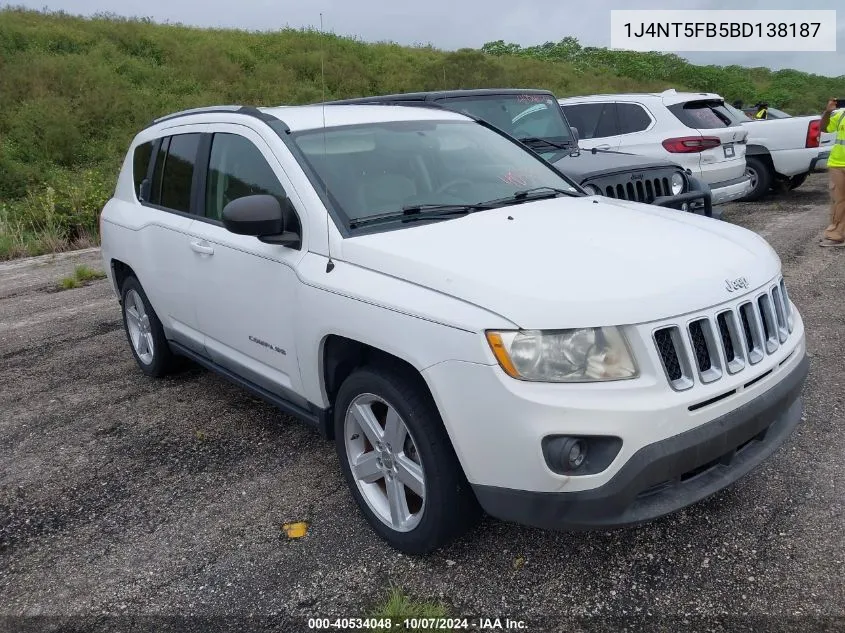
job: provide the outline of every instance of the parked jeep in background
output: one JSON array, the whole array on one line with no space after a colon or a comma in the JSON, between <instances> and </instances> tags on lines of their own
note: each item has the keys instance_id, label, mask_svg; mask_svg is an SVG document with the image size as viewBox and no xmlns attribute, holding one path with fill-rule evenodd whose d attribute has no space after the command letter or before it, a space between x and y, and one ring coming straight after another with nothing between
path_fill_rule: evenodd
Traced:
<instances>
[{"instance_id":1,"label":"parked jeep in background","mask_svg":"<svg viewBox=\"0 0 845 633\"><path fill-rule=\"evenodd\" d=\"M710 191L707 185L673 162L626 153L605 151L580 151L578 144L578 131L571 127L552 92L536 89L475 89L409 93L366 97L336 101L330 104L372 104L417 105L447 108L486 122L514 137L547 160L591 194L658 205L713 216Z\"/></svg>"},{"instance_id":2,"label":"parked jeep in background","mask_svg":"<svg viewBox=\"0 0 845 633\"><path fill-rule=\"evenodd\" d=\"M748 116L741 110L726 104L726 108L748 132L746 159L746 172L752 181L752 190L742 199L755 202L778 184L792 190L801 185L809 174L815 171L824 171L836 134L822 133L820 126L820 115L793 117L777 110L778 116L773 117L769 107L769 118L758 120Z\"/></svg>"}]
</instances>

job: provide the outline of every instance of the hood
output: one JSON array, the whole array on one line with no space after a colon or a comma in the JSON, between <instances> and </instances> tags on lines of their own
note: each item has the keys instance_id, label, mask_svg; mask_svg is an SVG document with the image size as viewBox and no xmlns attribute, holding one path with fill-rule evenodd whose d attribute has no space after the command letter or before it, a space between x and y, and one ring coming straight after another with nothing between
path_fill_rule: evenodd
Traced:
<instances>
[{"instance_id":1,"label":"hood","mask_svg":"<svg viewBox=\"0 0 845 633\"><path fill-rule=\"evenodd\" d=\"M554 166L578 182L582 182L596 176L604 176L616 173L637 172L652 169L661 169L674 168L683 173L684 169L675 164L664 160L649 158L637 155L618 152L598 151L594 154L589 150L580 150L566 155L553 163Z\"/></svg>"},{"instance_id":2,"label":"hood","mask_svg":"<svg viewBox=\"0 0 845 633\"><path fill-rule=\"evenodd\" d=\"M475 213L454 219L344 239L341 256L346 262L422 286L492 311L525 329L547 329L632 324L646 322L691 312L737 298L726 290L726 279L746 278L753 290L772 279L780 269L780 261L770 246L760 237L749 231L717 220L647 205L587 196L575 198L557 198Z\"/></svg>"}]
</instances>

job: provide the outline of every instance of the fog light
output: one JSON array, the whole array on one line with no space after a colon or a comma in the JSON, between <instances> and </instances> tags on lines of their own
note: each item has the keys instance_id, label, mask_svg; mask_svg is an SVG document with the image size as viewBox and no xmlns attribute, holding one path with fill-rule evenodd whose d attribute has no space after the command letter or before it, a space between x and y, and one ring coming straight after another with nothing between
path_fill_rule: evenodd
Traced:
<instances>
[{"instance_id":1,"label":"fog light","mask_svg":"<svg viewBox=\"0 0 845 633\"><path fill-rule=\"evenodd\" d=\"M574 436L554 435L543 438L542 443L543 454L547 465L553 472L563 475L576 476L595 474L605 470L611 463L619 452L623 442L619 437L603 436Z\"/></svg>"},{"instance_id":2,"label":"fog light","mask_svg":"<svg viewBox=\"0 0 845 633\"><path fill-rule=\"evenodd\" d=\"M570 469L575 470L583 464L586 456L586 448L583 442L577 439L568 439L563 445L561 452L561 462L567 465Z\"/></svg>"}]
</instances>

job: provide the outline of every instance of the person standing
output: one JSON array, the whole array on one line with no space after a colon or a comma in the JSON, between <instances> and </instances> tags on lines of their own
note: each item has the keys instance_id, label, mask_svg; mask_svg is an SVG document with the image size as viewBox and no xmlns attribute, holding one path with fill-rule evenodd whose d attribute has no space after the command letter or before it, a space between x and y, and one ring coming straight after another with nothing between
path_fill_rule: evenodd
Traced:
<instances>
[{"instance_id":1,"label":"person standing","mask_svg":"<svg viewBox=\"0 0 845 633\"><path fill-rule=\"evenodd\" d=\"M755 106L758 110L755 116L755 119L760 120L766 120L768 115L768 103L762 102L764 103L759 103Z\"/></svg>"},{"instance_id":2,"label":"person standing","mask_svg":"<svg viewBox=\"0 0 845 633\"><path fill-rule=\"evenodd\" d=\"M830 200L830 222L824 232L820 245L826 247L845 246L845 108L837 109L837 100L832 98L828 102L821 119L820 126L823 131L830 133L835 132L836 136L827 164L829 178Z\"/></svg>"}]
</instances>

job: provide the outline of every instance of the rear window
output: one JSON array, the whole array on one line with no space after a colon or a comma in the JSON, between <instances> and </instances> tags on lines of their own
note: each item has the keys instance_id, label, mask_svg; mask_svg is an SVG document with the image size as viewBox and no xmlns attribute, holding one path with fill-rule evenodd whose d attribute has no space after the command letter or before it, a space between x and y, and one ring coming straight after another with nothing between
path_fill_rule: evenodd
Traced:
<instances>
[{"instance_id":1,"label":"rear window","mask_svg":"<svg viewBox=\"0 0 845 633\"><path fill-rule=\"evenodd\" d=\"M640 105L627 103L619 103L617 106L617 114L619 122L620 133L625 134L634 133L646 130L651 124L651 118Z\"/></svg>"},{"instance_id":2,"label":"rear window","mask_svg":"<svg viewBox=\"0 0 845 633\"><path fill-rule=\"evenodd\" d=\"M667 108L687 127L695 129L712 129L729 127L735 124L732 116L723 103L718 101L695 101L671 105Z\"/></svg>"},{"instance_id":3,"label":"rear window","mask_svg":"<svg viewBox=\"0 0 845 633\"><path fill-rule=\"evenodd\" d=\"M135 194L140 201L140 197L141 184L146 177L150 159L152 155L153 146L153 142L151 141L136 146L133 158L133 173L135 190Z\"/></svg>"},{"instance_id":4,"label":"rear window","mask_svg":"<svg viewBox=\"0 0 845 633\"><path fill-rule=\"evenodd\" d=\"M772 108L768 108L767 111L768 118L780 119L781 118L790 118L793 116L778 109Z\"/></svg>"}]
</instances>

